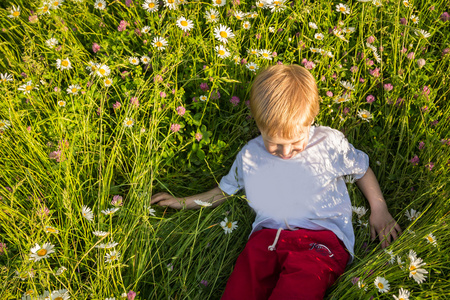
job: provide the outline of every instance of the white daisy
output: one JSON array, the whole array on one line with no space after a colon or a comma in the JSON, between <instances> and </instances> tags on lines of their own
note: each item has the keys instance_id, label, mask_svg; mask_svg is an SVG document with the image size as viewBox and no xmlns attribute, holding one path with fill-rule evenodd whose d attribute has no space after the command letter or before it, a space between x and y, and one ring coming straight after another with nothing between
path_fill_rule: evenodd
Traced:
<instances>
[{"instance_id":1,"label":"white daisy","mask_svg":"<svg viewBox=\"0 0 450 300\"><path fill-rule=\"evenodd\" d=\"M203 102L207 100L207 96L203 95L202 94L199 98L199 100Z\"/></svg>"},{"instance_id":2,"label":"white daisy","mask_svg":"<svg viewBox=\"0 0 450 300\"><path fill-rule=\"evenodd\" d=\"M193 21L190 20L185 18L186 17L181 17L176 21L176 25L185 32L190 31L193 27L194 26Z\"/></svg>"},{"instance_id":3,"label":"white daisy","mask_svg":"<svg viewBox=\"0 0 450 300\"><path fill-rule=\"evenodd\" d=\"M423 283L426 280L427 276L423 275L429 273L426 270L421 268L423 266L427 264L423 262L421 258L415 258L410 261L409 270L409 277L413 277L414 280L419 284Z\"/></svg>"},{"instance_id":4,"label":"white daisy","mask_svg":"<svg viewBox=\"0 0 450 300\"><path fill-rule=\"evenodd\" d=\"M42 15L43 14L50 14L50 2L48 1L44 1L42 4L42 6L38 8L38 14Z\"/></svg>"},{"instance_id":5,"label":"white daisy","mask_svg":"<svg viewBox=\"0 0 450 300\"><path fill-rule=\"evenodd\" d=\"M336 11L344 14L350 14L350 9L346 4L338 3L340 4L336 5Z\"/></svg>"},{"instance_id":6,"label":"white daisy","mask_svg":"<svg viewBox=\"0 0 450 300\"><path fill-rule=\"evenodd\" d=\"M203 201L196 199L198 200L193 200L196 204L202 207L207 207L212 206L212 203Z\"/></svg>"},{"instance_id":7,"label":"white daisy","mask_svg":"<svg viewBox=\"0 0 450 300\"><path fill-rule=\"evenodd\" d=\"M222 45L218 45L220 46L216 46L215 49L217 53L218 57L223 58L228 58L226 57L230 56L230 52Z\"/></svg>"},{"instance_id":8,"label":"white daisy","mask_svg":"<svg viewBox=\"0 0 450 300\"><path fill-rule=\"evenodd\" d=\"M229 27L228 27L224 25L219 25L219 27L214 28L214 34L215 38L219 40L220 42L227 43L229 38L233 38L235 36Z\"/></svg>"},{"instance_id":9,"label":"white daisy","mask_svg":"<svg viewBox=\"0 0 450 300\"><path fill-rule=\"evenodd\" d=\"M128 59L130 63L134 65L138 65L139 63L139 58L135 57L129 57L129 59Z\"/></svg>"},{"instance_id":10,"label":"white daisy","mask_svg":"<svg viewBox=\"0 0 450 300\"><path fill-rule=\"evenodd\" d=\"M165 48L168 44L168 42L162 37L155 37L153 40L153 45L156 49L161 51L165 49Z\"/></svg>"},{"instance_id":11,"label":"white daisy","mask_svg":"<svg viewBox=\"0 0 450 300\"><path fill-rule=\"evenodd\" d=\"M315 39L322 40L324 39L324 35L321 33L316 33L314 36Z\"/></svg>"},{"instance_id":12,"label":"white daisy","mask_svg":"<svg viewBox=\"0 0 450 300\"><path fill-rule=\"evenodd\" d=\"M59 230L51 226L45 226L45 230L47 233L51 233L58 234L59 232Z\"/></svg>"},{"instance_id":13,"label":"white daisy","mask_svg":"<svg viewBox=\"0 0 450 300\"><path fill-rule=\"evenodd\" d=\"M105 87L110 87L112 85L113 81L112 79L108 77L109 78L106 78L103 80Z\"/></svg>"},{"instance_id":14,"label":"white daisy","mask_svg":"<svg viewBox=\"0 0 450 300\"><path fill-rule=\"evenodd\" d=\"M150 58L147 56L142 56L140 59L142 63L146 65L150 62Z\"/></svg>"},{"instance_id":15,"label":"white daisy","mask_svg":"<svg viewBox=\"0 0 450 300\"><path fill-rule=\"evenodd\" d=\"M333 34L337 37L343 41L348 43L349 42L345 37L341 31L336 29L333 29Z\"/></svg>"},{"instance_id":16,"label":"white daisy","mask_svg":"<svg viewBox=\"0 0 450 300\"><path fill-rule=\"evenodd\" d=\"M146 34L148 34L150 32L151 28L149 26L145 26L141 29L141 33Z\"/></svg>"},{"instance_id":17,"label":"white daisy","mask_svg":"<svg viewBox=\"0 0 450 300\"><path fill-rule=\"evenodd\" d=\"M408 254L408 258L411 260L415 260L417 259L417 255L415 251L411 249Z\"/></svg>"},{"instance_id":18,"label":"white daisy","mask_svg":"<svg viewBox=\"0 0 450 300\"><path fill-rule=\"evenodd\" d=\"M94 218L91 208L88 207L83 205L82 208L82 216L89 221L93 222L93 216Z\"/></svg>"},{"instance_id":19,"label":"white daisy","mask_svg":"<svg viewBox=\"0 0 450 300\"><path fill-rule=\"evenodd\" d=\"M247 17L253 19L257 17L258 15L258 13L256 12L251 12L247 14Z\"/></svg>"},{"instance_id":20,"label":"white daisy","mask_svg":"<svg viewBox=\"0 0 450 300\"><path fill-rule=\"evenodd\" d=\"M8 17L13 18L18 18L20 15L20 6L17 6L17 7L13 5L10 10L10 15L8 15Z\"/></svg>"},{"instance_id":21,"label":"white daisy","mask_svg":"<svg viewBox=\"0 0 450 300\"><path fill-rule=\"evenodd\" d=\"M111 251L111 252L106 254L105 257L105 262L110 263L114 261L119 259L120 257L120 252L118 251Z\"/></svg>"},{"instance_id":22,"label":"white daisy","mask_svg":"<svg viewBox=\"0 0 450 300\"><path fill-rule=\"evenodd\" d=\"M392 250L390 250L384 249L384 252L390 256L390 258L388 262L389 264L393 264L394 263L396 258L395 255L394 255Z\"/></svg>"},{"instance_id":23,"label":"white daisy","mask_svg":"<svg viewBox=\"0 0 450 300\"><path fill-rule=\"evenodd\" d=\"M117 207L113 208L109 208L105 210L100 211L105 215L111 215L115 213L115 212L119 210L119 208Z\"/></svg>"},{"instance_id":24,"label":"white daisy","mask_svg":"<svg viewBox=\"0 0 450 300\"><path fill-rule=\"evenodd\" d=\"M4 73L0 73L0 82L2 82L13 81L13 76L10 74L6 73L2 74Z\"/></svg>"},{"instance_id":25,"label":"white daisy","mask_svg":"<svg viewBox=\"0 0 450 300\"><path fill-rule=\"evenodd\" d=\"M23 93L25 94L29 93L34 89L38 90L38 85L33 85L32 80L31 80L26 83L26 84L19 86L18 90L21 91L25 92Z\"/></svg>"},{"instance_id":26,"label":"white daisy","mask_svg":"<svg viewBox=\"0 0 450 300\"><path fill-rule=\"evenodd\" d=\"M401 260L401 257L397 255L396 258L398 266L399 264L400 269L403 269L404 268L403 264L405 263Z\"/></svg>"},{"instance_id":27,"label":"white daisy","mask_svg":"<svg viewBox=\"0 0 450 300\"><path fill-rule=\"evenodd\" d=\"M94 8L101 10L104 10L106 7L106 2L103 0L96 0L96 2L94 4Z\"/></svg>"},{"instance_id":28,"label":"white daisy","mask_svg":"<svg viewBox=\"0 0 450 300\"><path fill-rule=\"evenodd\" d=\"M237 221L231 222L233 221L227 221L229 220L225 217L224 221L221 222L220 225L224 230L225 235L226 234L230 233L238 227L237 225Z\"/></svg>"},{"instance_id":29,"label":"white daisy","mask_svg":"<svg viewBox=\"0 0 450 300\"><path fill-rule=\"evenodd\" d=\"M408 219L409 221L413 221L417 219L420 215L422 213L413 209L410 209L410 211L406 211L405 214L405 215Z\"/></svg>"},{"instance_id":30,"label":"white daisy","mask_svg":"<svg viewBox=\"0 0 450 300\"><path fill-rule=\"evenodd\" d=\"M49 38L51 39L46 40L46 43L49 48L54 48L57 44L58 46L58 40L54 38Z\"/></svg>"},{"instance_id":31,"label":"white daisy","mask_svg":"<svg viewBox=\"0 0 450 300\"><path fill-rule=\"evenodd\" d=\"M70 297L69 293L66 289L62 289L60 290L56 290L51 292L50 295L50 300L66 300L70 299Z\"/></svg>"},{"instance_id":32,"label":"white daisy","mask_svg":"<svg viewBox=\"0 0 450 300\"><path fill-rule=\"evenodd\" d=\"M93 233L95 236L102 237L106 236L110 233L109 232L99 231L93 231Z\"/></svg>"},{"instance_id":33,"label":"white daisy","mask_svg":"<svg viewBox=\"0 0 450 300\"><path fill-rule=\"evenodd\" d=\"M426 31L421 29L417 29L416 31L415 29L415 34L421 38L425 39L431 36L431 34Z\"/></svg>"},{"instance_id":34,"label":"white daisy","mask_svg":"<svg viewBox=\"0 0 450 300\"><path fill-rule=\"evenodd\" d=\"M244 21L242 25L244 29L249 30L251 27L251 23L248 21Z\"/></svg>"},{"instance_id":35,"label":"white daisy","mask_svg":"<svg viewBox=\"0 0 450 300\"><path fill-rule=\"evenodd\" d=\"M268 5L269 9L270 8L272 13L277 12L284 11L282 10L286 9L286 5L285 4L286 0L272 0Z\"/></svg>"},{"instance_id":36,"label":"white daisy","mask_svg":"<svg viewBox=\"0 0 450 300\"><path fill-rule=\"evenodd\" d=\"M377 51L373 51L373 53L375 60L379 63L381 63L381 59L382 60L380 55L379 55Z\"/></svg>"},{"instance_id":37,"label":"white daisy","mask_svg":"<svg viewBox=\"0 0 450 300\"><path fill-rule=\"evenodd\" d=\"M399 294L398 297L394 295L393 296L395 300L409 300L410 293L409 291L402 288L399 290Z\"/></svg>"},{"instance_id":38,"label":"white daisy","mask_svg":"<svg viewBox=\"0 0 450 300\"><path fill-rule=\"evenodd\" d=\"M5 131L9 126L10 128L11 124L8 120L0 120L0 129L1 131Z\"/></svg>"},{"instance_id":39,"label":"white daisy","mask_svg":"<svg viewBox=\"0 0 450 300\"><path fill-rule=\"evenodd\" d=\"M35 247L31 248L30 259L30 260L34 260L36 262L42 259L47 258L48 258L50 254L56 252L53 250L54 246L49 243L44 243L42 246L42 247L38 244L36 243Z\"/></svg>"},{"instance_id":40,"label":"white daisy","mask_svg":"<svg viewBox=\"0 0 450 300\"><path fill-rule=\"evenodd\" d=\"M384 293L389 291L390 286L388 281L385 278L381 277L376 277L374 284L380 293Z\"/></svg>"},{"instance_id":41,"label":"white daisy","mask_svg":"<svg viewBox=\"0 0 450 300\"><path fill-rule=\"evenodd\" d=\"M311 22L308 23L308 24L310 28L314 29L318 29L318 27L315 23Z\"/></svg>"},{"instance_id":42,"label":"white daisy","mask_svg":"<svg viewBox=\"0 0 450 300\"><path fill-rule=\"evenodd\" d=\"M347 94L342 94L344 95L339 96L334 99L334 102L339 104L342 103L347 102L351 99L350 98Z\"/></svg>"},{"instance_id":43,"label":"white daisy","mask_svg":"<svg viewBox=\"0 0 450 300\"><path fill-rule=\"evenodd\" d=\"M208 22L213 22L211 23L218 22L220 16L218 11L214 9L210 9L210 10L205 12L205 18L207 21Z\"/></svg>"},{"instance_id":44,"label":"white daisy","mask_svg":"<svg viewBox=\"0 0 450 300\"><path fill-rule=\"evenodd\" d=\"M57 271L55 273L56 276L59 276L63 274L67 269L66 267L62 266L60 267L59 267Z\"/></svg>"},{"instance_id":45,"label":"white daisy","mask_svg":"<svg viewBox=\"0 0 450 300\"><path fill-rule=\"evenodd\" d=\"M78 95L78 91L82 88L78 85L71 85L67 88L66 92L69 94L76 95Z\"/></svg>"},{"instance_id":46,"label":"white daisy","mask_svg":"<svg viewBox=\"0 0 450 300\"><path fill-rule=\"evenodd\" d=\"M255 72L259 69L259 67L256 63L250 62L251 63L247 63L246 66L250 71Z\"/></svg>"},{"instance_id":47,"label":"white daisy","mask_svg":"<svg viewBox=\"0 0 450 300\"><path fill-rule=\"evenodd\" d=\"M51 6L50 8L55 10L59 8L64 1L65 0L51 0L53 1L49 1L49 2Z\"/></svg>"},{"instance_id":48,"label":"white daisy","mask_svg":"<svg viewBox=\"0 0 450 300\"><path fill-rule=\"evenodd\" d=\"M149 214L152 216L156 216L155 215L156 210L150 207L148 207Z\"/></svg>"},{"instance_id":49,"label":"white daisy","mask_svg":"<svg viewBox=\"0 0 450 300\"><path fill-rule=\"evenodd\" d=\"M321 53L322 49L320 48L315 48L311 47L310 50L312 53Z\"/></svg>"},{"instance_id":50,"label":"white daisy","mask_svg":"<svg viewBox=\"0 0 450 300\"><path fill-rule=\"evenodd\" d=\"M356 213L359 219L364 216L367 212L368 211L365 207L361 206L361 207L352 206L352 212Z\"/></svg>"},{"instance_id":51,"label":"white daisy","mask_svg":"<svg viewBox=\"0 0 450 300\"><path fill-rule=\"evenodd\" d=\"M257 49L248 49L247 52L248 53L251 55L255 55L255 56L259 57L260 53L261 52Z\"/></svg>"},{"instance_id":52,"label":"white daisy","mask_svg":"<svg viewBox=\"0 0 450 300\"><path fill-rule=\"evenodd\" d=\"M261 49L259 52L260 55L263 59L272 60L272 54L270 50L265 49Z\"/></svg>"},{"instance_id":53,"label":"white daisy","mask_svg":"<svg viewBox=\"0 0 450 300\"><path fill-rule=\"evenodd\" d=\"M58 100L57 103L58 106L61 107L65 107L66 105L66 101L62 100Z\"/></svg>"},{"instance_id":54,"label":"white daisy","mask_svg":"<svg viewBox=\"0 0 450 300\"><path fill-rule=\"evenodd\" d=\"M346 27L348 28L343 28L343 31L346 33L351 33L355 32L356 28L355 30L355 27Z\"/></svg>"},{"instance_id":55,"label":"white daisy","mask_svg":"<svg viewBox=\"0 0 450 300\"><path fill-rule=\"evenodd\" d=\"M419 18L415 15L411 15L410 19L411 19L414 24L418 24L419 20Z\"/></svg>"},{"instance_id":56,"label":"white daisy","mask_svg":"<svg viewBox=\"0 0 450 300\"><path fill-rule=\"evenodd\" d=\"M369 122L370 120L371 118L372 120L372 115L369 111L365 110L360 110L358 113L358 117L359 117L365 121Z\"/></svg>"},{"instance_id":57,"label":"white daisy","mask_svg":"<svg viewBox=\"0 0 450 300\"><path fill-rule=\"evenodd\" d=\"M260 0L256 1L256 7L264 9L268 8L268 2L267 4L266 0Z\"/></svg>"},{"instance_id":58,"label":"white daisy","mask_svg":"<svg viewBox=\"0 0 450 300\"><path fill-rule=\"evenodd\" d=\"M67 69L71 69L72 68L70 60L67 58L63 59L57 59L56 61L56 65L57 69L63 70Z\"/></svg>"},{"instance_id":59,"label":"white daisy","mask_svg":"<svg viewBox=\"0 0 450 300\"><path fill-rule=\"evenodd\" d=\"M403 0L402 2L405 7L409 7L410 5L408 0Z\"/></svg>"},{"instance_id":60,"label":"white daisy","mask_svg":"<svg viewBox=\"0 0 450 300\"><path fill-rule=\"evenodd\" d=\"M130 128L134 125L134 120L131 118L125 118L124 122L123 123L124 126Z\"/></svg>"},{"instance_id":61,"label":"white daisy","mask_svg":"<svg viewBox=\"0 0 450 300\"><path fill-rule=\"evenodd\" d=\"M100 77L104 77L109 76L111 71L109 67L107 65L103 64L99 64L94 66L96 67L95 74ZM94 72L94 69L93 70Z\"/></svg>"},{"instance_id":62,"label":"white daisy","mask_svg":"<svg viewBox=\"0 0 450 300\"><path fill-rule=\"evenodd\" d=\"M269 27L268 29L270 33L274 33L275 32L275 28L273 27Z\"/></svg>"},{"instance_id":63,"label":"white daisy","mask_svg":"<svg viewBox=\"0 0 450 300\"><path fill-rule=\"evenodd\" d=\"M382 0L373 0L372 3L373 5L377 7L381 7L382 5Z\"/></svg>"},{"instance_id":64,"label":"white daisy","mask_svg":"<svg viewBox=\"0 0 450 300\"><path fill-rule=\"evenodd\" d=\"M354 85L347 81L340 81L340 83L345 89L353 91L354 89Z\"/></svg>"},{"instance_id":65,"label":"white daisy","mask_svg":"<svg viewBox=\"0 0 450 300\"><path fill-rule=\"evenodd\" d=\"M238 65L240 64L241 58L240 57L235 55L233 58L233 60L237 66Z\"/></svg>"},{"instance_id":66,"label":"white daisy","mask_svg":"<svg viewBox=\"0 0 450 300\"><path fill-rule=\"evenodd\" d=\"M148 12L154 12L158 11L158 4L157 0L146 0L142 5L143 9L147 11Z\"/></svg>"},{"instance_id":67,"label":"white daisy","mask_svg":"<svg viewBox=\"0 0 450 300\"><path fill-rule=\"evenodd\" d=\"M226 4L226 0L212 0L212 2L213 6L220 7L225 6Z\"/></svg>"},{"instance_id":68,"label":"white daisy","mask_svg":"<svg viewBox=\"0 0 450 300\"><path fill-rule=\"evenodd\" d=\"M104 246L105 249L109 249L113 248L118 245L118 243L113 241L106 243Z\"/></svg>"},{"instance_id":69,"label":"white daisy","mask_svg":"<svg viewBox=\"0 0 450 300\"><path fill-rule=\"evenodd\" d=\"M437 246L436 237L431 233L429 234L425 237L428 243L429 243L436 247Z\"/></svg>"},{"instance_id":70,"label":"white daisy","mask_svg":"<svg viewBox=\"0 0 450 300\"><path fill-rule=\"evenodd\" d=\"M367 291L367 287L365 282L361 279L359 280L358 281L358 288L361 289L365 289L363 290Z\"/></svg>"},{"instance_id":71,"label":"white daisy","mask_svg":"<svg viewBox=\"0 0 450 300\"><path fill-rule=\"evenodd\" d=\"M177 10L178 8L179 1L177 0L164 0L164 6L170 10Z\"/></svg>"},{"instance_id":72,"label":"white daisy","mask_svg":"<svg viewBox=\"0 0 450 300\"><path fill-rule=\"evenodd\" d=\"M246 16L247 14L241 11L235 11L233 14L235 18L239 20L243 20Z\"/></svg>"}]
</instances>

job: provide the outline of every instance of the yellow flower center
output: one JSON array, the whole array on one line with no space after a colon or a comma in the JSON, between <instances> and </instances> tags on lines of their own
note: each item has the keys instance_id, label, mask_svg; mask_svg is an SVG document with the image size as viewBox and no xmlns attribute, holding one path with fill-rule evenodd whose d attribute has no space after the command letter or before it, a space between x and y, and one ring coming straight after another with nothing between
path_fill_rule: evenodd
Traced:
<instances>
[{"instance_id":1,"label":"yellow flower center","mask_svg":"<svg viewBox=\"0 0 450 300\"><path fill-rule=\"evenodd\" d=\"M20 14L20 12L18 11L16 11L11 14L15 17L18 17Z\"/></svg>"},{"instance_id":2,"label":"yellow flower center","mask_svg":"<svg viewBox=\"0 0 450 300\"><path fill-rule=\"evenodd\" d=\"M35 292L33 290L29 290L24 294L27 295L31 295Z\"/></svg>"},{"instance_id":3,"label":"yellow flower center","mask_svg":"<svg viewBox=\"0 0 450 300\"><path fill-rule=\"evenodd\" d=\"M48 11L49 9L49 7L47 5L43 7L43 11L44 13Z\"/></svg>"},{"instance_id":4,"label":"yellow flower center","mask_svg":"<svg viewBox=\"0 0 450 300\"><path fill-rule=\"evenodd\" d=\"M131 125L133 124L133 121L129 120L125 123L130 126Z\"/></svg>"},{"instance_id":5,"label":"yellow flower center","mask_svg":"<svg viewBox=\"0 0 450 300\"><path fill-rule=\"evenodd\" d=\"M65 104L65 102L64 101L60 101L58 102L59 106L64 106ZM51 232L48 228L47 231Z\"/></svg>"},{"instance_id":6,"label":"yellow flower center","mask_svg":"<svg viewBox=\"0 0 450 300\"><path fill-rule=\"evenodd\" d=\"M384 287L383 283L379 282L378 284L378 288L381 289L385 288Z\"/></svg>"},{"instance_id":7,"label":"yellow flower center","mask_svg":"<svg viewBox=\"0 0 450 300\"><path fill-rule=\"evenodd\" d=\"M345 102L345 98L341 97L343 98L339 98L338 101L339 102ZM363 116L364 116L364 115L363 114Z\"/></svg>"},{"instance_id":8,"label":"yellow flower center","mask_svg":"<svg viewBox=\"0 0 450 300\"><path fill-rule=\"evenodd\" d=\"M346 8L345 7L341 7L339 8L341 12L347 11L346 10Z\"/></svg>"},{"instance_id":9,"label":"yellow flower center","mask_svg":"<svg viewBox=\"0 0 450 300\"><path fill-rule=\"evenodd\" d=\"M58 0L57 2L56 0L53 4L53 6L58 6L59 4Z\"/></svg>"},{"instance_id":10,"label":"yellow flower center","mask_svg":"<svg viewBox=\"0 0 450 300\"><path fill-rule=\"evenodd\" d=\"M410 267L410 271L413 271L417 268L413 265L411 266Z\"/></svg>"},{"instance_id":11,"label":"yellow flower center","mask_svg":"<svg viewBox=\"0 0 450 300\"><path fill-rule=\"evenodd\" d=\"M101 69L99 70L100 74L105 75L106 71L103 69Z\"/></svg>"},{"instance_id":12,"label":"yellow flower center","mask_svg":"<svg viewBox=\"0 0 450 300\"><path fill-rule=\"evenodd\" d=\"M281 5L281 2L279 1L274 1L274 5Z\"/></svg>"},{"instance_id":13,"label":"yellow flower center","mask_svg":"<svg viewBox=\"0 0 450 300\"><path fill-rule=\"evenodd\" d=\"M216 16L213 14L211 14L210 17L212 19L216 19Z\"/></svg>"},{"instance_id":14,"label":"yellow flower center","mask_svg":"<svg viewBox=\"0 0 450 300\"><path fill-rule=\"evenodd\" d=\"M136 59L133 59L132 62L135 63L136 63Z\"/></svg>"},{"instance_id":15,"label":"yellow flower center","mask_svg":"<svg viewBox=\"0 0 450 300\"><path fill-rule=\"evenodd\" d=\"M262 3L258 3L259 8L260 7L263 7L264 5L264 3L260 2Z\"/></svg>"},{"instance_id":16,"label":"yellow flower center","mask_svg":"<svg viewBox=\"0 0 450 300\"><path fill-rule=\"evenodd\" d=\"M218 51L219 55L224 55L225 53L225 51L224 50L220 50Z\"/></svg>"},{"instance_id":17,"label":"yellow flower center","mask_svg":"<svg viewBox=\"0 0 450 300\"><path fill-rule=\"evenodd\" d=\"M27 85L25 89L27 90L25 91L29 91L33 89L33 87L29 85L28 86Z\"/></svg>"},{"instance_id":18,"label":"yellow flower center","mask_svg":"<svg viewBox=\"0 0 450 300\"><path fill-rule=\"evenodd\" d=\"M111 257L110 255L110 260L116 260L117 258L117 256L113 255Z\"/></svg>"},{"instance_id":19,"label":"yellow flower center","mask_svg":"<svg viewBox=\"0 0 450 300\"><path fill-rule=\"evenodd\" d=\"M62 66L67 67L69 64L69 62L65 60L64 59L61 63Z\"/></svg>"},{"instance_id":20,"label":"yellow flower center","mask_svg":"<svg viewBox=\"0 0 450 300\"><path fill-rule=\"evenodd\" d=\"M427 238L429 242L433 242L434 241L432 237L428 236Z\"/></svg>"},{"instance_id":21,"label":"yellow flower center","mask_svg":"<svg viewBox=\"0 0 450 300\"><path fill-rule=\"evenodd\" d=\"M221 31L220 34L221 37L226 38L228 37L228 35L226 31Z\"/></svg>"},{"instance_id":22,"label":"yellow flower center","mask_svg":"<svg viewBox=\"0 0 450 300\"><path fill-rule=\"evenodd\" d=\"M39 249L41 250L37 251L37 255L40 256L45 256L47 254L47 250L45 249Z\"/></svg>"},{"instance_id":23,"label":"yellow flower center","mask_svg":"<svg viewBox=\"0 0 450 300\"><path fill-rule=\"evenodd\" d=\"M170 4L173 4L175 0L168 0L169 5Z\"/></svg>"},{"instance_id":24,"label":"yellow flower center","mask_svg":"<svg viewBox=\"0 0 450 300\"><path fill-rule=\"evenodd\" d=\"M72 88L71 92L72 90L72 93L76 93L77 92L77 88Z\"/></svg>"},{"instance_id":25,"label":"yellow flower center","mask_svg":"<svg viewBox=\"0 0 450 300\"><path fill-rule=\"evenodd\" d=\"M99 4L98 2L98 7L102 7L103 4L100 2Z\"/></svg>"},{"instance_id":26,"label":"yellow flower center","mask_svg":"<svg viewBox=\"0 0 450 300\"><path fill-rule=\"evenodd\" d=\"M264 58L265 57L268 57L269 56L268 53L263 53Z\"/></svg>"},{"instance_id":27,"label":"yellow flower center","mask_svg":"<svg viewBox=\"0 0 450 300\"><path fill-rule=\"evenodd\" d=\"M46 231L52 233L56 233L57 232L54 228L50 227L46 228ZM62 102L61 100L60 104Z\"/></svg>"},{"instance_id":28,"label":"yellow flower center","mask_svg":"<svg viewBox=\"0 0 450 300\"><path fill-rule=\"evenodd\" d=\"M369 116L366 114L362 114L363 119L364 118L367 118Z\"/></svg>"},{"instance_id":29,"label":"yellow flower center","mask_svg":"<svg viewBox=\"0 0 450 300\"><path fill-rule=\"evenodd\" d=\"M220 4L218 5L222 4L222 0L216 0L216 4Z\"/></svg>"},{"instance_id":30,"label":"yellow flower center","mask_svg":"<svg viewBox=\"0 0 450 300\"><path fill-rule=\"evenodd\" d=\"M162 47L162 43L159 41L157 42L156 43L157 48L158 47Z\"/></svg>"},{"instance_id":31,"label":"yellow flower center","mask_svg":"<svg viewBox=\"0 0 450 300\"><path fill-rule=\"evenodd\" d=\"M254 66L250 66L249 69L254 69Z\"/></svg>"},{"instance_id":32,"label":"yellow flower center","mask_svg":"<svg viewBox=\"0 0 450 300\"><path fill-rule=\"evenodd\" d=\"M55 300L65 300L61 297L57 297L55 298L53 299Z\"/></svg>"},{"instance_id":33,"label":"yellow flower center","mask_svg":"<svg viewBox=\"0 0 450 300\"><path fill-rule=\"evenodd\" d=\"M0 127L4 127L6 124L4 122L0 122Z\"/></svg>"},{"instance_id":34,"label":"yellow flower center","mask_svg":"<svg viewBox=\"0 0 450 300\"><path fill-rule=\"evenodd\" d=\"M228 222L226 226L229 228L232 228L232 223L230 222Z\"/></svg>"},{"instance_id":35,"label":"yellow flower center","mask_svg":"<svg viewBox=\"0 0 450 300\"><path fill-rule=\"evenodd\" d=\"M234 16L239 20L241 19L241 16L239 15Z\"/></svg>"},{"instance_id":36,"label":"yellow flower center","mask_svg":"<svg viewBox=\"0 0 450 300\"><path fill-rule=\"evenodd\" d=\"M148 6L150 8L154 8L155 6L155 4L153 3L149 3Z\"/></svg>"},{"instance_id":37,"label":"yellow flower center","mask_svg":"<svg viewBox=\"0 0 450 300\"><path fill-rule=\"evenodd\" d=\"M110 83L111 85L111 81L107 79L106 81L105 79L105 84L109 85Z\"/></svg>"},{"instance_id":38,"label":"yellow flower center","mask_svg":"<svg viewBox=\"0 0 450 300\"><path fill-rule=\"evenodd\" d=\"M180 22L180 24L184 27L188 26L188 22L183 20L183 21Z\"/></svg>"}]
</instances>

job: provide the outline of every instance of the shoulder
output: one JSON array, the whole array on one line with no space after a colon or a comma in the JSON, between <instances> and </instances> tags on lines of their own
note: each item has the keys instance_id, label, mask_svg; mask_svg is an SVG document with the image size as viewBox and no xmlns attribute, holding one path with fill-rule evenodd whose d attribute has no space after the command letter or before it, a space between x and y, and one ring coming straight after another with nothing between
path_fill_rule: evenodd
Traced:
<instances>
[{"instance_id":1,"label":"shoulder","mask_svg":"<svg viewBox=\"0 0 450 300\"><path fill-rule=\"evenodd\" d=\"M249 155L253 153L253 154L264 150L265 149L263 140L261 135L257 137L252 139L245 144L241 149L238 154L238 157L248 156Z\"/></svg>"},{"instance_id":2,"label":"shoulder","mask_svg":"<svg viewBox=\"0 0 450 300\"><path fill-rule=\"evenodd\" d=\"M314 136L317 136L317 138L324 139L328 142L333 143L339 143L345 138L344 134L340 131L327 126L316 126L314 130Z\"/></svg>"}]
</instances>

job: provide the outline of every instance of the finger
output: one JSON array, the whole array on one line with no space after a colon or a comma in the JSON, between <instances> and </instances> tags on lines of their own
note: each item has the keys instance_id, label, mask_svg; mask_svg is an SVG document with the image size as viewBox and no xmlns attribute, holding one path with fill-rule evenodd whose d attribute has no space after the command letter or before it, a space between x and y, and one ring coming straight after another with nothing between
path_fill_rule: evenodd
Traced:
<instances>
[{"instance_id":1,"label":"finger","mask_svg":"<svg viewBox=\"0 0 450 300\"><path fill-rule=\"evenodd\" d=\"M391 237L392 235L393 241L397 240L398 237L397 232L395 229L394 231L395 227L391 229L390 233Z\"/></svg>"},{"instance_id":2,"label":"finger","mask_svg":"<svg viewBox=\"0 0 450 300\"><path fill-rule=\"evenodd\" d=\"M161 194L157 194L153 196L152 196L151 200L151 204L159 202L163 200L166 200L168 195L165 193L159 193Z\"/></svg>"},{"instance_id":3,"label":"finger","mask_svg":"<svg viewBox=\"0 0 450 300\"><path fill-rule=\"evenodd\" d=\"M371 236L373 242L376 238L376 232L374 227L372 226L370 227L371 231Z\"/></svg>"},{"instance_id":4,"label":"finger","mask_svg":"<svg viewBox=\"0 0 450 300\"><path fill-rule=\"evenodd\" d=\"M400 236L402 234L402 230L398 223L396 223L395 226L394 226L397 231L397 232Z\"/></svg>"}]
</instances>

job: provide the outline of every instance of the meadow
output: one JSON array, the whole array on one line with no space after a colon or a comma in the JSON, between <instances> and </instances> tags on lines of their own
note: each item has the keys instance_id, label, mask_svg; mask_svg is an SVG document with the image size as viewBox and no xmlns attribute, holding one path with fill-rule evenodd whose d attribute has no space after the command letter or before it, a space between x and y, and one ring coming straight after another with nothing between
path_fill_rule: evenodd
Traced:
<instances>
[{"instance_id":1,"label":"meadow","mask_svg":"<svg viewBox=\"0 0 450 300\"><path fill-rule=\"evenodd\" d=\"M254 216L241 192L218 207L179 211L150 205L150 195L166 190L179 198L212 189L229 170L237 153L247 141L259 135L248 107L250 84L260 69L275 64L300 64L317 78L322 108L314 124L339 128L353 145L367 153L392 215L404 230L400 238L384 250L370 236L368 203L351 179L347 184L354 208L353 223L356 237L355 260L327 294L328 299L446 299L450 289L449 251L450 165L450 4L449 0L297 1L206 0L202 1L174 0L9 0L0 2L0 283L0 299L219 299L237 258L246 243ZM228 230L233 221L237 228Z\"/></svg>"}]
</instances>

